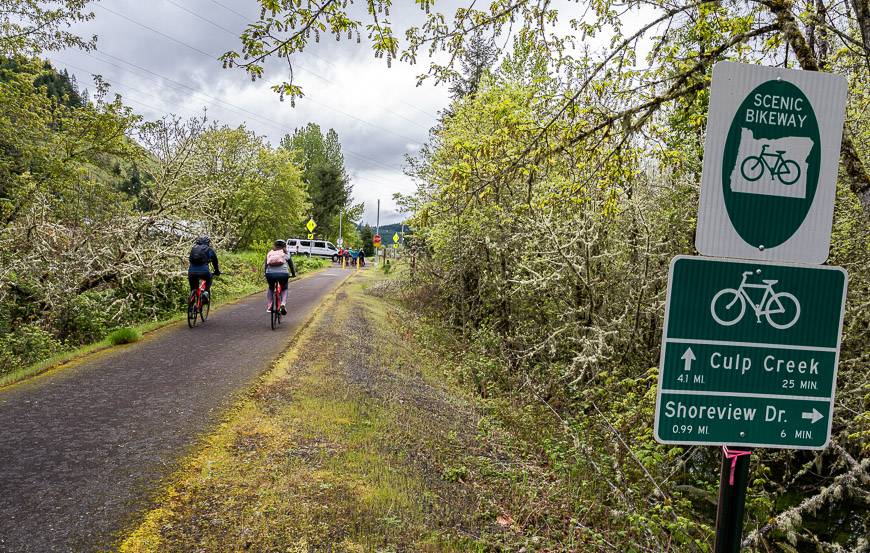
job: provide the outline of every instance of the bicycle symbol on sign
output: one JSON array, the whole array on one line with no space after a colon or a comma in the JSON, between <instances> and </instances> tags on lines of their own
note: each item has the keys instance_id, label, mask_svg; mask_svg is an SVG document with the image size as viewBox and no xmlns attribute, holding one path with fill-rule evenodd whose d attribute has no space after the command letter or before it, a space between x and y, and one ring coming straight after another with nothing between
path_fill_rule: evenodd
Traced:
<instances>
[{"instance_id":1,"label":"bicycle symbol on sign","mask_svg":"<svg viewBox=\"0 0 870 553\"><path fill-rule=\"evenodd\" d=\"M771 181L775 178L785 185L790 185L794 183L799 179L801 171L800 167L796 161L784 159L783 155L787 150L777 150L775 154L767 151L769 144L764 144L759 156L748 156L742 162L740 167L741 175L748 181L752 182L761 178L766 170L770 173ZM773 165L767 160L772 157Z\"/></svg>"},{"instance_id":2,"label":"bicycle symbol on sign","mask_svg":"<svg viewBox=\"0 0 870 553\"><path fill-rule=\"evenodd\" d=\"M742 280L740 286L736 289L730 288L722 289L714 295L710 305L711 313L715 321L722 326L731 326L738 323L744 316L747 304L751 306L759 324L763 315L772 327L782 330L790 328L798 321L801 309L800 304L795 296L787 292L774 292L773 286L780 281L774 280L762 280L763 284L753 284L747 283L747 277L753 274L751 270L742 273ZM753 301L746 289L764 289L764 294L758 305Z\"/></svg>"}]
</instances>

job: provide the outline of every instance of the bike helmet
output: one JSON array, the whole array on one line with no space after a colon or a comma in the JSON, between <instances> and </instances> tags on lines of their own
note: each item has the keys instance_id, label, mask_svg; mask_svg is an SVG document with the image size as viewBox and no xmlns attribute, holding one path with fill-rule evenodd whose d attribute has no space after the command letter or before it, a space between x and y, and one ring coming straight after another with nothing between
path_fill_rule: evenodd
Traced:
<instances>
[{"instance_id":1,"label":"bike helmet","mask_svg":"<svg viewBox=\"0 0 870 553\"><path fill-rule=\"evenodd\" d=\"M207 236L201 236L196 239L195 243L197 244L210 245L211 243L210 237L206 235Z\"/></svg>"},{"instance_id":2,"label":"bike helmet","mask_svg":"<svg viewBox=\"0 0 870 553\"><path fill-rule=\"evenodd\" d=\"M277 239L276 241L275 239L274 245L277 247L282 248L286 246L286 241L282 239Z\"/></svg>"}]
</instances>

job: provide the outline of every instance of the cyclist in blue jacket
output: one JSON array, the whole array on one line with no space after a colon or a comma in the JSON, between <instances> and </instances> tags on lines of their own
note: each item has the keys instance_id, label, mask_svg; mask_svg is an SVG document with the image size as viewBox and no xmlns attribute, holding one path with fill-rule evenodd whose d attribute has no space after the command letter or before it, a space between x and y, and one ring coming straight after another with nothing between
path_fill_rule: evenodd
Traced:
<instances>
[{"instance_id":1,"label":"cyclist in blue jacket","mask_svg":"<svg viewBox=\"0 0 870 553\"><path fill-rule=\"evenodd\" d=\"M189 257L188 277L190 289L192 291L198 288L200 279L206 280L206 289L203 295L203 301L208 304L213 276L219 276L220 274L218 259L215 251L211 246L210 236L202 236L196 239L195 243L190 252ZM214 266L214 272L212 273L209 267L210 264Z\"/></svg>"}]
</instances>

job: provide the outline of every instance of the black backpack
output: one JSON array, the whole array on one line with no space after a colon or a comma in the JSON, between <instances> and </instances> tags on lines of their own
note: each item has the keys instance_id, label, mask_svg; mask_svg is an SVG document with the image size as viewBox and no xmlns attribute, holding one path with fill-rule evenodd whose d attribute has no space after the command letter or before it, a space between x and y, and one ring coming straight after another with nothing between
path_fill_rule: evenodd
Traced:
<instances>
[{"instance_id":1,"label":"black backpack","mask_svg":"<svg viewBox=\"0 0 870 553\"><path fill-rule=\"evenodd\" d=\"M202 244L197 244L192 247L189 257L190 263L195 264L205 264L209 262L209 257L208 253L210 249L208 245Z\"/></svg>"}]
</instances>

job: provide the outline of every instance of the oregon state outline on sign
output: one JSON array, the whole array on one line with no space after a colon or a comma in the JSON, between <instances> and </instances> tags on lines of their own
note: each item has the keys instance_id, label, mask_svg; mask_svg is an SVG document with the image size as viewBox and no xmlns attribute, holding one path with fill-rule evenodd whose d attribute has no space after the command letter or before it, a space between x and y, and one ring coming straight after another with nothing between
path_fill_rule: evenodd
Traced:
<instances>
[{"instance_id":1,"label":"oregon state outline on sign","mask_svg":"<svg viewBox=\"0 0 870 553\"><path fill-rule=\"evenodd\" d=\"M818 185L821 156L821 148L818 124L812 103L796 85L783 80L768 80L752 90L740 105L732 121L726 141L722 167L722 182L725 205L732 224L742 239L756 247L773 248L785 242L799 229L812 205Z\"/></svg>"}]
</instances>

